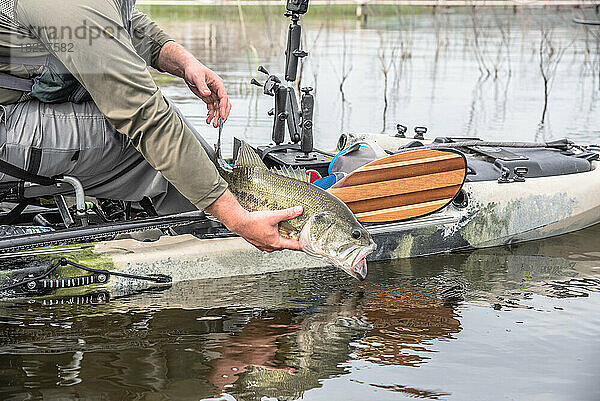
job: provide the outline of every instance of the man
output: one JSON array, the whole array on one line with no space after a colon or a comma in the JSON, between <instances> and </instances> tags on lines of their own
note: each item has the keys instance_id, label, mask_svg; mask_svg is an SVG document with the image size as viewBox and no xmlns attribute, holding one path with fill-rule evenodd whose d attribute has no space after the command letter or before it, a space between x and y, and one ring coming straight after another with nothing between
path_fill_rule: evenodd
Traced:
<instances>
[{"instance_id":1,"label":"man","mask_svg":"<svg viewBox=\"0 0 600 401\"><path fill-rule=\"evenodd\" d=\"M192 129L165 99L151 77L147 65L185 79L191 91L207 104L208 114L206 122L216 127L228 117L231 107L222 79L167 36L154 22L134 8L135 0L8 0L0 2L0 101L3 114L0 130L0 158L32 173L45 176L68 174L78 177L89 195L104 198L134 201L150 196L161 215L195 208L207 210L231 230L262 250L271 251L285 248L300 249L299 242L283 238L278 234L278 223L302 214L301 207L275 212L248 212L241 207L217 172ZM48 192L48 188L30 187L24 194L29 197ZM0 181L15 181L10 177L0 175Z\"/></svg>"}]
</instances>

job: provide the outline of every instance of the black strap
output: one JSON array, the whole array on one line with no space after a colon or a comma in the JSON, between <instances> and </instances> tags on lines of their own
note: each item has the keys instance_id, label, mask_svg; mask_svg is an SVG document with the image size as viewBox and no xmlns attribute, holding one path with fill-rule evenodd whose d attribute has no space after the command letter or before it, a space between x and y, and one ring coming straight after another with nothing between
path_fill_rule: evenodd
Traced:
<instances>
[{"instance_id":1,"label":"black strap","mask_svg":"<svg viewBox=\"0 0 600 401\"><path fill-rule=\"evenodd\" d=\"M139 202L140 205L148 215L150 217L158 217L158 214L150 198L145 196Z\"/></svg>"},{"instance_id":2,"label":"black strap","mask_svg":"<svg viewBox=\"0 0 600 401\"><path fill-rule=\"evenodd\" d=\"M16 76L11 75L2 73L0 73L0 88L9 89L24 92L31 92L34 83L32 79L21 78Z\"/></svg>"},{"instance_id":3,"label":"black strap","mask_svg":"<svg viewBox=\"0 0 600 401\"><path fill-rule=\"evenodd\" d=\"M42 154L42 150L41 148L31 147L29 150L29 160L27 168L27 172L33 174L38 174L41 163Z\"/></svg>"},{"instance_id":4,"label":"black strap","mask_svg":"<svg viewBox=\"0 0 600 401\"><path fill-rule=\"evenodd\" d=\"M35 56L31 57L9 56L0 56L0 63L6 64L19 65L26 65L41 66L46 65L49 56Z\"/></svg>"},{"instance_id":5,"label":"black strap","mask_svg":"<svg viewBox=\"0 0 600 401\"><path fill-rule=\"evenodd\" d=\"M5 161L0 159L0 172L23 181L30 182L45 186L55 185L58 181L56 179L42 176L29 172L23 169Z\"/></svg>"},{"instance_id":6,"label":"black strap","mask_svg":"<svg viewBox=\"0 0 600 401\"><path fill-rule=\"evenodd\" d=\"M15 206L10 212L5 215L0 217L0 224L5 225L11 225L18 218L28 205L28 201L27 200L23 200Z\"/></svg>"},{"instance_id":7,"label":"black strap","mask_svg":"<svg viewBox=\"0 0 600 401\"><path fill-rule=\"evenodd\" d=\"M28 93L31 92L34 83L33 79L23 78L8 74L0 73L0 88L9 89ZM43 66L47 64L48 56L21 57L5 56L0 56L0 63L12 65L22 65Z\"/></svg>"}]
</instances>

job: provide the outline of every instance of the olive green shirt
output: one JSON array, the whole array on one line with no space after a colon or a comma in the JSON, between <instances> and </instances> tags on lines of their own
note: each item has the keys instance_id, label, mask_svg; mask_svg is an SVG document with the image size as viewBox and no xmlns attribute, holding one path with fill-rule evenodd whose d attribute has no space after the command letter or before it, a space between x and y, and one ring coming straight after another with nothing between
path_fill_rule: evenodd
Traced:
<instances>
[{"instance_id":1,"label":"olive green shirt","mask_svg":"<svg viewBox=\"0 0 600 401\"><path fill-rule=\"evenodd\" d=\"M197 207L202 209L213 203L226 189L226 184L191 131L181 120L164 98L148 70L148 66L156 67L156 62L162 46L171 40L156 23L137 10L132 13L131 26L125 26L122 15L122 0L16 0L13 16L3 9L0 16L0 56L25 57L53 54L86 89L101 112L119 132L129 137L143 157ZM33 77L39 73L41 66L0 66L1 71L24 77ZM22 93L0 88L0 104L8 104L21 100Z\"/></svg>"}]
</instances>

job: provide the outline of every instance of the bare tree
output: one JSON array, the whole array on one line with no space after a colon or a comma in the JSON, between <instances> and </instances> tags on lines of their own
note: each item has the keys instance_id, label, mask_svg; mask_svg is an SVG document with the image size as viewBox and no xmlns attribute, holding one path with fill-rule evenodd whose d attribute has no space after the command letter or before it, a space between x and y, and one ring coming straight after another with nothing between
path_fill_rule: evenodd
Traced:
<instances>
[{"instance_id":1,"label":"bare tree","mask_svg":"<svg viewBox=\"0 0 600 401\"><path fill-rule=\"evenodd\" d=\"M334 64L333 68L336 74L340 76L339 83L339 91L341 95L342 103L346 103L346 98L344 90L344 85L346 81L352 70L352 63L347 63L348 56L346 36L346 30L344 29L342 33L342 39L343 47L342 45L341 64L341 70L338 72Z\"/></svg>"},{"instance_id":2,"label":"bare tree","mask_svg":"<svg viewBox=\"0 0 600 401\"><path fill-rule=\"evenodd\" d=\"M302 48L306 50L309 54L316 50L317 46L319 43L319 39L325 25L322 22L316 35L309 48L307 44L307 34L303 34L301 38L302 44ZM300 92L300 88L302 84L303 77L305 66L304 59L300 59L299 68L296 81L295 83L297 91ZM310 58L313 74L314 81L313 86L314 92L316 93L317 86L318 68L318 57L312 57ZM312 64L312 63L316 63L316 65Z\"/></svg>"},{"instance_id":3,"label":"bare tree","mask_svg":"<svg viewBox=\"0 0 600 401\"><path fill-rule=\"evenodd\" d=\"M405 63L412 58L414 43L414 24L410 18L402 15L400 6L396 6L396 13L398 20L398 32L395 44L398 50L392 64L395 73L394 76L394 82L393 86L397 90L399 86L401 77L402 77ZM435 63L437 64L437 51Z\"/></svg>"},{"instance_id":4,"label":"bare tree","mask_svg":"<svg viewBox=\"0 0 600 401\"><path fill-rule=\"evenodd\" d=\"M390 52L388 53L385 42L384 34L380 31L378 31L380 41L378 51L378 58L380 62L380 66L384 79L384 88L383 92L384 106L382 116L382 120L383 124L381 133L385 131L386 124L386 120L388 105L388 95L387 97L389 78L389 72L394 62L398 48L396 41L394 41L390 47Z\"/></svg>"},{"instance_id":5,"label":"bare tree","mask_svg":"<svg viewBox=\"0 0 600 401\"><path fill-rule=\"evenodd\" d=\"M505 59L507 63L507 71L509 76L511 75L512 71L510 50L511 52L511 22L512 18L506 14L504 10L505 18L500 19L497 13L494 13L496 24L500 34L501 42L497 49L496 59L494 63L494 78L498 78L498 73Z\"/></svg>"},{"instance_id":6,"label":"bare tree","mask_svg":"<svg viewBox=\"0 0 600 401\"><path fill-rule=\"evenodd\" d=\"M540 123L544 124L547 112L549 97L552 85L559 63L565 52L573 42L571 42L567 45L563 45L562 41L556 41L553 36L553 30L544 22L544 18L542 15L542 24L540 32L541 37L540 38L538 51L539 61L539 67L543 82L544 88L544 104Z\"/></svg>"},{"instance_id":7,"label":"bare tree","mask_svg":"<svg viewBox=\"0 0 600 401\"><path fill-rule=\"evenodd\" d=\"M588 68L592 71L595 82L597 81L598 88L600 91L600 31L596 25L581 24L580 26L584 33L584 40L585 48L584 53L585 59L583 64L583 68ZM580 11L578 16L580 20L585 20L585 16L581 10Z\"/></svg>"},{"instance_id":8,"label":"bare tree","mask_svg":"<svg viewBox=\"0 0 600 401\"><path fill-rule=\"evenodd\" d=\"M258 53L255 47L249 39L247 33L243 9L240 3L238 1L238 13L240 25L244 43L246 48L246 53L249 71L251 75L253 71L252 60L252 55L256 60L258 57Z\"/></svg>"},{"instance_id":9,"label":"bare tree","mask_svg":"<svg viewBox=\"0 0 600 401\"><path fill-rule=\"evenodd\" d=\"M483 48L483 44L481 39L482 33L486 31L480 25L480 21L478 17L477 10L477 6L471 6L471 16L473 35L473 48L476 60L478 64L479 69L482 74L485 73L488 77L491 73L486 62L485 52Z\"/></svg>"}]
</instances>

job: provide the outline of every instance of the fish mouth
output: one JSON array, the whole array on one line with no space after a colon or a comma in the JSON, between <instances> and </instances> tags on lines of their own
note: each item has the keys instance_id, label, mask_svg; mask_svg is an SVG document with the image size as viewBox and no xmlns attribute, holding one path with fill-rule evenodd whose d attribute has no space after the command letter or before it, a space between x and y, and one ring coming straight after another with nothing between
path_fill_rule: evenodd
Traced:
<instances>
[{"instance_id":1,"label":"fish mouth","mask_svg":"<svg viewBox=\"0 0 600 401\"><path fill-rule=\"evenodd\" d=\"M310 220L301 231L299 238L303 251L309 255L321 258L327 261L333 265L339 267L351 276L361 281L365 280L367 273L367 266L366 257L374 251L377 247L376 243L371 240L371 243L367 246L354 245L347 249L343 252L334 256L329 254L318 248L313 247L310 238ZM351 258L354 253L357 255L352 259L352 263L348 264L344 262ZM357 253L357 249L360 249Z\"/></svg>"},{"instance_id":2,"label":"fish mouth","mask_svg":"<svg viewBox=\"0 0 600 401\"><path fill-rule=\"evenodd\" d=\"M349 268L344 268L345 271L353 277L361 281L365 280L367 273L367 263L366 259L368 255L372 253L376 248L376 244L373 242L368 246L361 249L355 257L351 264Z\"/></svg>"}]
</instances>

